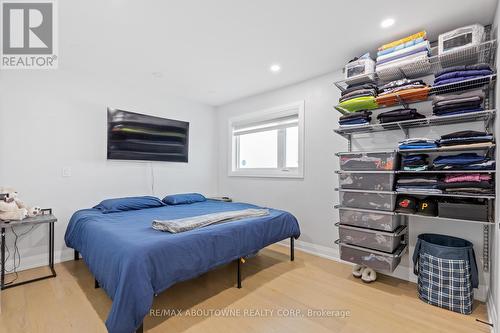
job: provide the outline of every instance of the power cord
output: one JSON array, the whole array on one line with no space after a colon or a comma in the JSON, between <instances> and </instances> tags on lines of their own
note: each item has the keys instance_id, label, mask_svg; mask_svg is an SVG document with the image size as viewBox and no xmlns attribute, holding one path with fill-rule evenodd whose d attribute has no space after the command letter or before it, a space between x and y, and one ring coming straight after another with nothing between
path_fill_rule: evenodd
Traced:
<instances>
[{"instance_id":1,"label":"power cord","mask_svg":"<svg viewBox=\"0 0 500 333\"><path fill-rule=\"evenodd\" d=\"M155 181L154 170L153 166L153 162L151 160L150 165L151 181L151 193L154 197L155 193L155 186L154 188Z\"/></svg>"},{"instance_id":2,"label":"power cord","mask_svg":"<svg viewBox=\"0 0 500 333\"><path fill-rule=\"evenodd\" d=\"M11 230L15 236L13 245L14 245L13 263L13 267L10 269L5 268L6 273L14 273L15 277L10 281L4 284L7 285L14 283L18 278L18 274L17 270L20 266L21 262L21 257L19 249L17 244L20 239L24 236L31 232L34 228L39 226L32 225L28 230L20 234L17 234L14 228L15 227L11 227ZM4 267L6 267L6 264L11 255L11 253L8 246L5 246L7 253L7 255L3 263ZM17 265L16 262L16 257L17 259Z\"/></svg>"}]
</instances>

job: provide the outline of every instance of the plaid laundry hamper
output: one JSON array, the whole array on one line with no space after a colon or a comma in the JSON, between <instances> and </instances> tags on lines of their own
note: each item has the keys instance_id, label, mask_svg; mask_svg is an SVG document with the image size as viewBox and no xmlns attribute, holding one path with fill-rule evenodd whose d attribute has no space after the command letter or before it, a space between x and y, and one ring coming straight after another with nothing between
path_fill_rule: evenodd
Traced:
<instances>
[{"instance_id":1,"label":"plaid laundry hamper","mask_svg":"<svg viewBox=\"0 0 500 333\"><path fill-rule=\"evenodd\" d=\"M473 288L478 288L478 271L472 243L463 239L445 235L433 234L422 234L418 236L417 242L413 256L414 272L418 277L418 290L419 298L425 302L433 305L464 314L470 314L472 311L473 297Z\"/></svg>"}]
</instances>

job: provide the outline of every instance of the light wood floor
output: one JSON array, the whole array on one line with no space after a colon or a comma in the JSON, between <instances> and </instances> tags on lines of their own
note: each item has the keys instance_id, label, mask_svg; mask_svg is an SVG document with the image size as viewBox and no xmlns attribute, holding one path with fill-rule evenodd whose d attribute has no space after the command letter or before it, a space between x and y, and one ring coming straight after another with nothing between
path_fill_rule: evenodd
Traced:
<instances>
[{"instance_id":1,"label":"light wood floor","mask_svg":"<svg viewBox=\"0 0 500 333\"><path fill-rule=\"evenodd\" d=\"M275 245L261 251L258 256L247 261L243 266L243 289L235 289L236 265L227 265L193 280L177 284L156 298L153 309L181 309L183 316L148 316L145 320L145 330L149 332L201 332L205 333L236 332L302 332L385 332L468 332L489 332L489 327L474 320L478 318L486 321L486 306L481 303L476 304L474 313L468 317L425 304L416 297L415 284L382 275L375 283L368 285L352 277L350 266L334 262L297 251L295 262L290 262L287 248ZM104 321L112 303L102 289L94 289L93 278L82 260L66 262L56 265L58 277L6 290L2 294L2 312L0 316L0 332L21 333L51 332L106 332ZM233 315L240 313L240 317L206 316L196 316L196 312L207 312L219 309L231 310ZM331 311L322 316L310 317L310 309ZM350 317L332 317L336 310L350 311ZM32 270L25 274L35 274L41 271Z\"/></svg>"}]
</instances>

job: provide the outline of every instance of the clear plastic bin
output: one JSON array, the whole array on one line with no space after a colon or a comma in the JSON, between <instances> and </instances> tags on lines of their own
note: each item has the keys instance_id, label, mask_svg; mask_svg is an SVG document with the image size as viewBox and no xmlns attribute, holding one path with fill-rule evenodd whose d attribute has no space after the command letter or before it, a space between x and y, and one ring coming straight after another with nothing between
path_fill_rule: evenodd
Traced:
<instances>
[{"instance_id":1,"label":"clear plastic bin","mask_svg":"<svg viewBox=\"0 0 500 333\"><path fill-rule=\"evenodd\" d=\"M394 173L361 173L350 172L346 173L339 173L339 180L340 188L345 189L362 189L369 190L388 191L392 191L394 186L394 180L395 176Z\"/></svg>"},{"instance_id":2,"label":"clear plastic bin","mask_svg":"<svg viewBox=\"0 0 500 333\"><path fill-rule=\"evenodd\" d=\"M362 228L338 224L339 230L339 236L341 243L345 243L364 247L385 252L392 253L400 245L407 230L407 226L400 226L395 232L388 232Z\"/></svg>"},{"instance_id":3,"label":"clear plastic bin","mask_svg":"<svg viewBox=\"0 0 500 333\"><path fill-rule=\"evenodd\" d=\"M401 217L393 213L387 212L381 212L379 213L366 210L367 211L348 210L350 209L339 208L339 215L341 224L373 229L384 231L389 231L391 232L397 229L401 224Z\"/></svg>"},{"instance_id":4,"label":"clear plastic bin","mask_svg":"<svg viewBox=\"0 0 500 333\"><path fill-rule=\"evenodd\" d=\"M342 206L365 209L369 209L387 211L394 211L396 202L397 195L393 193L383 193L361 192L356 192L347 190L345 191L339 191L340 203Z\"/></svg>"},{"instance_id":5,"label":"clear plastic bin","mask_svg":"<svg viewBox=\"0 0 500 333\"><path fill-rule=\"evenodd\" d=\"M384 170L389 171L396 170L398 166L397 155L396 151L390 151L386 152L372 152L370 153L362 152L337 153L340 159L340 169L347 171L379 171Z\"/></svg>"},{"instance_id":6,"label":"clear plastic bin","mask_svg":"<svg viewBox=\"0 0 500 333\"><path fill-rule=\"evenodd\" d=\"M440 55L444 54L448 52L454 51L480 44L484 39L484 26L477 24L463 27L439 35L438 40L438 49Z\"/></svg>"},{"instance_id":7,"label":"clear plastic bin","mask_svg":"<svg viewBox=\"0 0 500 333\"><path fill-rule=\"evenodd\" d=\"M369 57L365 59L360 59L349 63L345 65L345 79L352 79L364 75L371 74L375 72L375 61Z\"/></svg>"},{"instance_id":8,"label":"clear plastic bin","mask_svg":"<svg viewBox=\"0 0 500 333\"><path fill-rule=\"evenodd\" d=\"M395 268L399 265L402 256L406 251L406 245L402 244L397 250L392 253L385 253L380 251L372 250L357 246L340 243L340 258L345 261L367 266L377 271L389 272L393 272Z\"/></svg>"}]
</instances>

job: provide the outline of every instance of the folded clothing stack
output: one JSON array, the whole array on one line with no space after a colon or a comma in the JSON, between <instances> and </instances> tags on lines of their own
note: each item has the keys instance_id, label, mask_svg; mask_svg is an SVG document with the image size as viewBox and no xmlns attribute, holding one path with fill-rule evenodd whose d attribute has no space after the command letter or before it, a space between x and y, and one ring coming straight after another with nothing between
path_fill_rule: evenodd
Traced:
<instances>
[{"instance_id":1,"label":"folded clothing stack","mask_svg":"<svg viewBox=\"0 0 500 333\"><path fill-rule=\"evenodd\" d=\"M447 175L443 180L439 182L439 188L447 193L469 193L486 194L490 194L494 192L493 187L492 176L488 174L471 173L467 174L459 174Z\"/></svg>"},{"instance_id":2,"label":"folded clothing stack","mask_svg":"<svg viewBox=\"0 0 500 333\"><path fill-rule=\"evenodd\" d=\"M441 189L439 188L438 177L431 175L428 176L424 175L412 175L408 176L400 176L396 183L396 192L416 192L426 194L428 193L433 194L437 194L442 193Z\"/></svg>"},{"instance_id":3,"label":"folded clothing stack","mask_svg":"<svg viewBox=\"0 0 500 333\"><path fill-rule=\"evenodd\" d=\"M434 140L426 138L414 138L410 139L407 139L400 142L399 143L399 149L401 150L422 149L427 149L438 148L438 144L437 144L436 140Z\"/></svg>"},{"instance_id":4,"label":"folded clothing stack","mask_svg":"<svg viewBox=\"0 0 500 333\"><path fill-rule=\"evenodd\" d=\"M453 146L456 148L457 146L472 147L473 145L482 146L493 142L493 135L483 132L467 130L465 131L454 132L449 134L443 135L439 141L439 146Z\"/></svg>"},{"instance_id":5,"label":"folded clothing stack","mask_svg":"<svg viewBox=\"0 0 500 333\"><path fill-rule=\"evenodd\" d=\"M407 171L423 171L428 170L428 161L429 155L425 154L410 154L412 155L403 156L401 160L401 162L402 170Z\"/></svg>"},{"instance_id":6,"label":"folded clothing stack","mask_svg":"<svg viewBox=\"0 0 500 333\"><path fill-rule=\"evenodd\" d=\"M430 50L430 45L426 38L426 31L422 31L417 33L381 46L378 50L376 62L376 70L377 72L388 69L396 68L420 60L427 60Z\"/></svg>"},{"instance_id":7,"label":"folded clothing stack","mask_svg":"<svg viewBox=\"0 0 500 333\"><path fill-rule=\"evenodd\" d=\"M495 169L495 161L490 158L486 156L481 156L475 153L462 153L455 155L439 156L434 159L433 164L433 169L436 170L491 170Z\"/></svg>"},{"instance_id":8,"label":"folded clothing stack","mask_svg":"<svg viewBox=\"0 0 500 333\"><path fill-rule=\"evenodd\" d=\"M469 65L455 66L446 68L439 72L435 74L434 86L439 86L441 85L455 83L467 80L477 79L494 74L489 64L475 64L473 65Z\"/></svg>"},{"instance_id":9,"label":"folded clothing stack","mask_svg":"<svg viewBox=\"0 0 500 333\"><path fill-rule=\"evenodd\" d=\"M432 106L433 104L433 113L438 116L448 115L452 115L483 111L482 104L485 96L483 91L471 91L464 93L460 94L444 95L436 95L433 99Z\"/></svg>"},{"instance_id":10,"label":"folded clothing stack","mask_svg":"<svg viewBox=\"0 0 500 333\"><path fill-rule=\"evenodd\" d=\"M339 122L340 126L349 126L364 125L369 124L371 120L371 116L372 112L367 110L362 110L364 111L359 111L351 113L344 115L339 118Z\"/></svg>"},{"instance_id":11,"label":"folded clothing stack","mask_svg":"<svg viewBox=\"0 0 500 333\"><path fill-rule=\"evenodd\" d=\"M416 109L404 108L400 108L402 109L397 109L381 113L377 117L380 123L389 123L398 121L411 120L426 118L423 114L418 113Z\"/></svg>"},{"instance_id":12,"label":"folded clothing stack","mask_svg":"<svg viewBox=\"0 0 500 333\"><path fill-rule=\"evenodd\" d=\"M399 103L401 100L408 103L424 100L428 99L429 87L423 80L416 80L402 79L400 80L392 81L378 88L379 93L376 101L379 106L391 106Z\"/></svg>"},{"instance_id":13,"label":"folded clothing stack","mask_svg":"<svg viewBox=\"0 0 500 333\"><path fill-rule=\"evenodd\" d=\"M348 112L354 112L362 110L367 110L374 109L378 107L378 105L375 100L378 93L376 84L372 83L362 83L364 84L349 85L347 89L341 92L341 97L339 100L339 105L337 106Z\"/></svg>"}]
</instances>

